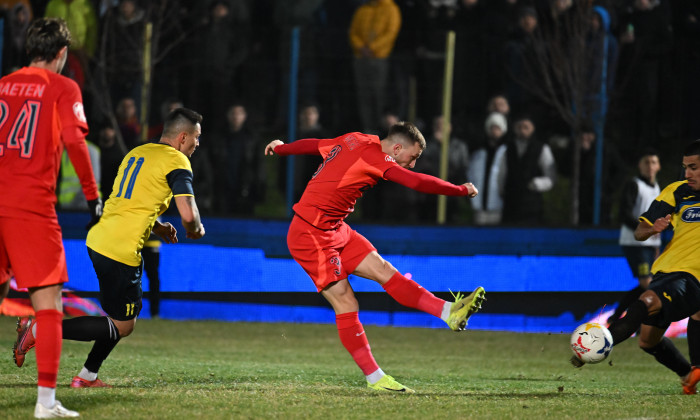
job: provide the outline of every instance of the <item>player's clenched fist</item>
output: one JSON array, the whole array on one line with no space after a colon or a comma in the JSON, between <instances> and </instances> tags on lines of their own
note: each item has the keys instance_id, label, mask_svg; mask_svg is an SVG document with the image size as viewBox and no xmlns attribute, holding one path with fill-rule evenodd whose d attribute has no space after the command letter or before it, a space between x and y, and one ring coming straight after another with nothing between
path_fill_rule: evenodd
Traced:
<instances>
[{"instance_id":1,"label":"player's clenched fist","mask_svg":"<svg viewBox=\"0 0 700 420\"><path fill-rule=\"evenodd\" d=\"M274 153L274 149L278 146L284 144L283 142L277 139L272 141L266 146L265 151L265 155L273 155Z\"/></svg>"},{"instance_id":2,"label":"player's clenched fist","mask_svg":"<svg viewBox=\"0 0 700 420\"><path fill-rule=\"evenodd\" d=\"M198 239L202 238L205 234L205 230L203 225L200 224L198 228L194 231L189 231L186 233L186 237L190 239Z\"/></svg>"},{"instance_id":3,"label":"player's clenched fist","mask_svg":"<svg viewBox=\"0 0 700 420\"><path fill-rule=\"evenodd\" d=\"M669 214L664 217L665 218L660 218L656 219L653 225L653 230L657 233L663 232L666 228L670 225L672 216Z\"/></svg>"},{"instance_id":4,"label":"player's clenched fist","mask_svg":"<svg viewBox=\"0 0 700 420\"><path fill-rule=\"evenodd\" d=\"M466 184L462 184L468 189L469 195L468 193L468 197L472 198L478 195L478 189L471 183L464 183Z\"/></svg>"}]
</instances>

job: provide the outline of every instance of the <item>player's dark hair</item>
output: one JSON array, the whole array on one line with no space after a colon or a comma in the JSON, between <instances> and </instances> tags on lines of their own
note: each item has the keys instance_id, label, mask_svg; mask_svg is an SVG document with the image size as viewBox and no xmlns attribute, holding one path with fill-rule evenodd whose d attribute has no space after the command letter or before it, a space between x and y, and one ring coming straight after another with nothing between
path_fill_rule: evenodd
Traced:
<instances>
[{"instance_id":1,"label":"player's dark hair","mask_svg":"<svg viewBox=\"0 0 700 420\"><path fill-rule=\"evenodd\" d=\"M202 122L203 116L195 111L187 108L177 108L168 114L164 122L163 129L163 137L170 138L177 136L181 132L186 131L191 132L196 124Z\"/></svg>"},{"instance_id":2,"label":"player's dark hair","mask_svg":"<svg viewBox=\"0 0 700 420\"><path fill-rule=\"evenodd\" d=\"M39 18L32 21L27 31L27 36L25 48L29 61L45 61L49 62L53 60L62 48L70 46L72 41L72 37L65 20L58 18Z\"/></svg>"},{"instance_id":3,"label":"player's dark hair","mask_svg":"<svg viewBox=\"0 0 700 420\"><path fill-rule=\"evenodd\" d=\"M390 129L387 137L399 137L404 139L408 141L411 145L419 143L422 151L426 148L426 142L422 134L418 128L413 124L409 122L402 122L395 123Z\"/></svg>"},{"instance_id":4,"label":"player's dark hair","mask_svg":"<svg viewBox=\"0 0 700 420\"><path fill-rule=\"evenodd\" d=\"M700 155L700 139L699 139L692 142L686 146L683 152L683 156L689 156Z\"/></svg>"}]
</instances>

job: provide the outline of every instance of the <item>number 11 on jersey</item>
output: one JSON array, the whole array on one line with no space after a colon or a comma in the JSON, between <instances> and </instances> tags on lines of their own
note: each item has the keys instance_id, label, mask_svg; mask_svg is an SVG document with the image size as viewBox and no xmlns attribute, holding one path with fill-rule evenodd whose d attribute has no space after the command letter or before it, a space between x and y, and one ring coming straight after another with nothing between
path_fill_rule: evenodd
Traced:
<instances>
[{"instance_id":1,"label":"number 11 on jersey","mask_svg":"<svg viewBox=\"0 0 700 420\"><path fill-rule=\"evenodd\" d=\"M124 193L124 199L130 199L132 194L133 189L135 184L136 178L144 162L144 158L140 157L137 161L135 157L131 157L128 161L121 180L118 193L115 197L120 197L122 193L125 181L129 177L129 179L126 190ZM134 166L133 173L128 177L130 169ZM133 162L137 162L136 163L135 167Z\"/></svg>"}]
</instances>

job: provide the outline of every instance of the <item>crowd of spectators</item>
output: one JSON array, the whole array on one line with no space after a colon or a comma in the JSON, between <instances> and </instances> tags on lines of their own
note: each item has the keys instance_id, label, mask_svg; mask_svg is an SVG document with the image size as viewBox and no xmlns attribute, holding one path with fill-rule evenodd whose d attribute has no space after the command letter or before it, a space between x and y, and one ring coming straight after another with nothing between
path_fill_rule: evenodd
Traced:
<instances>
[{"instance_id":1,"label":"crowd of spectators","mask_svg":"<svg viewBox=\"0 0 700 420\"><path fill-rule=\"evenodd\" d=\"M429 145L414 170L437 175L443 132L449 131L449 182L473 181L482 193L475 201L448 200L448 220L456 223L495 224L548 224L548 195L567 195L569 191L556 187L573 176L575 139L581 143L580 221L584 224L592 223L595 157L593 144L601 134L605 143L604 186L615 185L640 148L653 147L677 153L688 140L699 137L700 3L691 0L2 0L3 26L2 74L24 65L23 33L34 16L57 16L66 19L74 37L65 73L77 81L83 92L91 131L89 139L102 150L102 194L109 192L115 164L131 147L156 138L164 111L181 104L205 115L200 150L192 159L200 207L205 216L257 216L256 207L269 204L272 194L285 195L287 173L284 160L262 162L262 146L274 137L288 141L291 50L297 32L299 41L296 138L334 137L353 130L383 135L389 121L410 120L421 128ZM589 55L581 61L584 84L580 127L572 127L561 110L542 94L551 79L532 63L542 62L544 40L572 39L576 30L582 30ZM399 187L380 184L357 212L365 220L384 221L399 207L409 222L435 222L435 197L417 197ZM451 123L447 125L441 111L447 31L456 32ZM602 223L613 223L616 189L607 187L603 190ZM318 162L306 157L296 161L294 178L308 177ZM152 24L151 61L144 66L144 32ZM604 132L592 129L606 110ZM296 199L305 178L292 183ZM586 13L582 29L573 24L581 13Z\"/></svg>"}]
</instances>

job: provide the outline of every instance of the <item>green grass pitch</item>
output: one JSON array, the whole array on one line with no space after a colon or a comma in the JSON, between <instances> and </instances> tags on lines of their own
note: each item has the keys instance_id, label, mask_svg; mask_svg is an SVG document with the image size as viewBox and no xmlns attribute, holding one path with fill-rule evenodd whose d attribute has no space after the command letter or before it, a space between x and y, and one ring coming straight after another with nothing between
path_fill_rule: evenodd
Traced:
<instances>
[{"instance_id":1,"label":"green grass pitch","mask_svg":"<svg viewBox=\"0 0 700 420\"><path fill-rule=\"evenodd\" d=\"M700 395L683 396L677 376L654 361L652 357L638 349L634 338L616 347L606 362L575 369L569 365L568 334L524 334L468 330L457 334L449 330L365 326L375 357L383 370L418 392L413 395L382 394L367 389L364 377L340 343L334 325L155 321L139 320L133 335L122 340L100 371L100 379L115 386L111 389L72 389L67 385L83 364L92 343L64 341L57 398L86 419L504 419L677 419L700 418ZM11 349L15 338L15 318L0 316L0 419L31 419L36 398L36 364L33 350L22 369L14 366ZM687 356L687 340L676 338L675 342Z\"/></svg>"}]
</instances>

